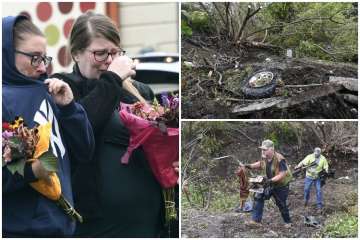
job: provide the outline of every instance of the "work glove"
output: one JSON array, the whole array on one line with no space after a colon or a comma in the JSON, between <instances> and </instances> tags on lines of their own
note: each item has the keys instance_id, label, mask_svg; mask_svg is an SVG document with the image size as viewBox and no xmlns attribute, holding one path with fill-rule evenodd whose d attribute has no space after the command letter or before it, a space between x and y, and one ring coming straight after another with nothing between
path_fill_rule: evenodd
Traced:
<instances>
[{"instance_id":1,"label":"work glove","mask_svg":"<svg viewBox=\"0 0 360 240\"><path fill-rule=\"evenodd\" d=\"M272 180L268 178L266 177L268 176L263 176L263 182L264 186L268 186L272 184Z\"/></svg>"},{"instance_id":2,"label":"work glove","mask_svg":"<svg viewBox=\"0 0 360 240\"><path fill-rule=\"evenodd\" d=\"M302 166L303 165L299 165L295 166L294 170L300 169Z\"/></svg>"}]
</instances>

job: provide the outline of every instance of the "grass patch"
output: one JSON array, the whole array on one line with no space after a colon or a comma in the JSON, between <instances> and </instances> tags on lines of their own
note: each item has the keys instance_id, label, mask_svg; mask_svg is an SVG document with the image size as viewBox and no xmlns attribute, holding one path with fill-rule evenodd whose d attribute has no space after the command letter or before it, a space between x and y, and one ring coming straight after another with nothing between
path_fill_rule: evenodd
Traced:
<instances>
[{"instance_id":1,"label":"grass patch","mask_svg":"<svg viewBox=\"0 0 360 240\"><path fill-rule=\"evenodd\" d=\"M223 212L231 210L233 210L235 207L239 202L239 194L237 193L226 193L219 191L216 190L212 192L212 198L211 196L210 206L208 210L211 212ZM200 194L192 193L197 195L197 197L192 197L192 200L195 206L195 208L199 208L199 209L203 208L202 201L202 197L201 199ZM182 208L191 208L191 206L185 196L182 196Z\"/></svg>"},{"instance_id":2,"label":"grass patch","mask_svg":"<svg viewBox=\"0 0 360 240\"><path fill-rule=\"evenodd\" d=\"M224 212L233 210L235 206L239 204L240 200L239 191L239 183L237 178L231 178L227 179L224 179L214 184L213 189L212 200L210 206L210 211L213 212Z\"/></svg>"},{"instance_id":3,"label":"grass patch","mask_svg":"<svg viewBox=\"0 0 360 240\"><path fill-rule=\"evenodd\" d=\"M339 213L332 216L325 222L325 226L319 237L324 237L331 238L335 237L348 238L352 238L357 237L358 225L358 217L345 213L341 212L343 213Z\"/></svg>"},{"instance_id":4,"label":"grass patch","mask_svg":"<svg viewBox=\"0 0 360 240\"><path fill-rule=\"evenodd\" d=\"M216 183L211 186L211 196L210 205L208 211L213 212L222 212L229 211L233 210L235 206L239 204L240 198L239 200L238 184L237 179L227 179ZM202 190L207 190L205 185L203 189L197 188L193 188L193 186L189 186L190 197L194 207L200 209L205 207L204 200L204 195L206 195ZM192 207L186 197L184 193L182 195L182 208L190 208Z\"/></svg>"},{"instance_id":5,"label":"grass patch","mask_svg":"<svg viewBox=\"0 0 360 240\"><path fill-rule=\"evenodd\" d=\"M224 193L220 191L215 191L213 195L213 198L210 205L210 211L215 212L223 212L231 210L233 210L235 206L239 203L239 193Z\"/></svg>"}]
</instances>

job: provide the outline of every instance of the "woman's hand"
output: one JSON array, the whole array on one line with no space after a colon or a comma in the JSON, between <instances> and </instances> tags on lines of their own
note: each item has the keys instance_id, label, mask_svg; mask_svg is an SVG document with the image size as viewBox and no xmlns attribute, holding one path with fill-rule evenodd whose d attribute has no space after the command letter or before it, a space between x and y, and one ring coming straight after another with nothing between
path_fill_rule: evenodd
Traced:
<instances>
[{"instance_id":1,"label":"woman's hand","mask_svg":"<svg viewBox=\"0 0 360 240\"><path fill-rule=\"evenodd\" d=\"M65 106L69 104L73 99L73 94L71 89L69 85L65 82L59 79L55 78L50 78L52 79L47 79L43 82L48 85L48 90L54 99L55 103L61 106Z\"/></svg>"},{"instance_id":2,"label":"woman's hand","mask_svg":"<svg viewBox=\"0 0 360 240\"><path fill-rule=\"evenodd\" d=\"M107 70L110 71L114 72L116 74L123 80L127 79L127 78L135 75L136 74L135 69L136 65L134 63L132 59L127 56L120 56L113 59Z\"/></svg>"},{"instance_id":3,"label":"woman's hand","mask_svg":"<svg viewBox=\"0 0 360 240\"><path fill-rule=\"evenodd\" d=\"M175 163L174 161L172 165L174 169L178 174L179 172L179 163L177 160ZM179 184L179 179L178 177L177 184Z\"/></svg>"},{"instance_id":4,"label":"woman's hand","mask_svg":"<svg viewBox=\"0 0 360 240\"><path fill-rule=\"evenodd\" d=\"M130 77L135 75L136 74L135 70L136 66L131 58L130 58L126 56L119 56L121 57L117 57L113 60L108 68L108 71L111 71L118 75L122 80L122 87L137 98L140 102L145 103L146 103L146 101L141 95L137 89L133 86L132 81Z\"/></svg>"},{"instance_id":5,"label":"woman's hand","mask_svg":"<svg viewBox=\"0 0 360 240\"><path fill-rule=\"evenodd\" d=\"M42 165L40 161L41 160L35 159L37 160L33 161L31 166L34 174L37 179L42 179L44 180L50 184L51 183L50 174L52 172L47 171Z\"/></svg>"}]
</instances>

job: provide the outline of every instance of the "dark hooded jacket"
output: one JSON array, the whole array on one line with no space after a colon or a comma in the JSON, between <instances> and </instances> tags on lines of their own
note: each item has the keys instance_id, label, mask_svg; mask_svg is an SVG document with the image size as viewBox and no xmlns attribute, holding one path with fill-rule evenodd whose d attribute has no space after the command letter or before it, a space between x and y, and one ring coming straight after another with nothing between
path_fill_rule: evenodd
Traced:
<instances>
[{"instance_id":1,"label":"dark hooded jacket","mask_svg":"<svg viewBox=\"0 0 360 240\"><path fill-rule=\"evenodd\" d=\"M52 122L52 129L50 143L50 147L53 153L58 159L58 170L57 174L60 179L62 194L73 205L73 199L70 175L70 160L74 162L86 162L91 160L94 147L94 139L92 129L85 112L82 107L74 102L62 107L55 104L48 92L43 80L47 78L46 74L35 80L22 74L16 69L15 62L13 36L14 23L25 17L20 16L16 17L6 17L2 19L2 45L2 122L12 122L16 116L21 116L24 120L28 127L32 128L37 125ZM4 237L57 237L72 236L75 229L75 222L53 201L48 199L30 187L29 183L37 180L34 175L30 164L25 164L24 177L16 173L12 175L5 165L2 169L2 202L3 206L2 217L2 231Z\"/></svg>"}]
</instances>

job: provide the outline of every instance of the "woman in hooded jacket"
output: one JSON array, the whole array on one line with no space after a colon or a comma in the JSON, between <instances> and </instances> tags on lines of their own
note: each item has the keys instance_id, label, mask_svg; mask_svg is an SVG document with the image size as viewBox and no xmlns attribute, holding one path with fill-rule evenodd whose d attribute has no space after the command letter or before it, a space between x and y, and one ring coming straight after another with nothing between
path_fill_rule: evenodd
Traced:
<instances>
[{"instance_id":1,"label":"woman in hooded jacket","mask_svg":"<svg viewBox=\"0 0 360 240\"><path fill-rule=\"evenodd\" d=\"M57 173L61 186L62 195L74 206L70 176L70 162L91 162L94 145L93 132L85 111L80 105L74 102L73 94L69 86L60 79L47 79L46 69L51 61L51 57L46 56L46 39L39 29L25 16L14 17L10 16L2 19L2 57L2 122L12 122L17 116L22 117L29 128L50 122L52 124L50 140L50 149L57 158L58 169ZM43 167L40 161L36 160L25 164L23 176L16 172L12 174L5 165L2 169L2 198L3 202L2 221L2 231L3 237L67 237L73 235L75 228L75 222L53 201L40 194L31 187L30 183L40 180L48 181L50 173Z\"/></svg>"}]
</instances>

